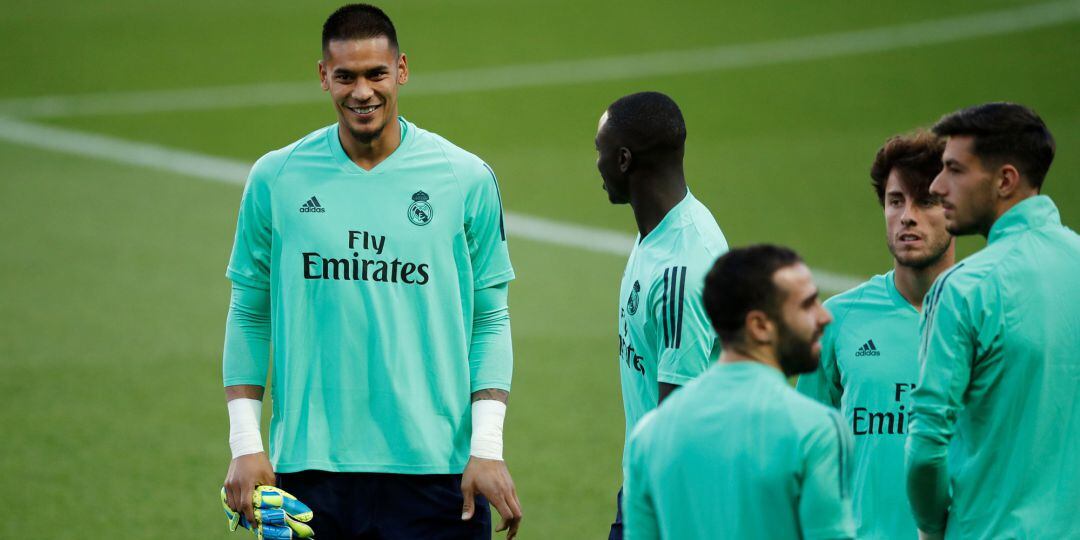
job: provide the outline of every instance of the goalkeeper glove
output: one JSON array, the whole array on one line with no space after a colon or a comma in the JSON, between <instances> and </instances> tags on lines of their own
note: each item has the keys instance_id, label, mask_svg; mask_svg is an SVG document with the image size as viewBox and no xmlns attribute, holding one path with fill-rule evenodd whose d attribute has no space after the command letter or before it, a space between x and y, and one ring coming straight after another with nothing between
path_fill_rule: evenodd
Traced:
<instances>
[{"instance_id":1,"label":"goalkeeper glove","mask_svg":"<svg viewBox=\"0 0 1080 540\"><path fill-rule=\"evenodd\" d=\"M242 513L235 512L226 504L226 493L223 487L221 494L223 507L229 522L230 531L234 531L240 526L252 531L259 540L287 540L313 538L315 533L307 524L313 517L312 510L289 493L272 486L257 486L253 493L253 505L256 524L251 524Z\"/></svg>"}]
</instances>

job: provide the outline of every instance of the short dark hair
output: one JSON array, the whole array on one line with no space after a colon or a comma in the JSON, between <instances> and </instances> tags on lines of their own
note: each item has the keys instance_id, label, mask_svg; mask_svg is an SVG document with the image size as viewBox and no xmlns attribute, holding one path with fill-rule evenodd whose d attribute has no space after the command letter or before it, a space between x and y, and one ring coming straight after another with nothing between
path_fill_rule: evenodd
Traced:
<instances>
[{"instance_id":1,"label":"short dark hair","mask_svg":"<svg viewBox=\"0 0 1080 540\"><path fill-rule=\"evenodd\" d=\"M920 130L910 134L893 136L887 140L877 153L870 170L872 185L882 206L888 178L892 170L896 169L905 188L918 200L924 200L930 198L929 186L942 168L942 156L945 144L944 139L928 131Z\"/></svg>"},{"instance_id":2,"label":"short dark hair","mask_svg":"<svg viewBox=\"0 0 1080 540\"><path fill-rule=\"evenodd\" d=\"M331 14L323 25L322 38L322 48L324 55L328 50L329 41L338 40L367 39L381 37L386 37L392 47L397 51L398 45L395 28L389 17L378 7L368 4L346 4Z\"/></svg>"},{"instance_id":3,"label":"short dark hair","mask_svg":"<svg viewBox=\"0 0 1080 540\"><path fill-rule=\"evenodd\" d=\"M1012 163L1034 188L1040 189L1054 157L1056 145L1053 137L1043 120L1030 108L1015 103L995 102L969 107L946 115L933 127L933 131L940 136L974 136L973 153L985 163L995 166Z\"/></svg>"},{"instance_id":4,"label":"short dark hair","mask_svg":"<svg viewBox=\"0 0 1080 540\"><path fill-rule=\"evenodd\" d=\"M631 94L618 99L607 108L607 124L612 131L633 153L640 154L658 153L663 154L682 152L686 138L686 127L681 111L672 98L660 92L648 91Z\"/></svg>"},{"instance_id":5,"label":"short dark hair","mask_svg":"<svg viewBox=\"0 0 1080 540\"><path fill-rule=\"evenodd\" d=\"M784 299L773 278L775 273L779 270L802 262L801 256L789 248L767 244L761 244L730 250L716 260L705 279L703 298L705 310L723 344L741 341L747 313L754 310L762 310L775 319L780 317L780 307Z\"/></svg>"}]
</instances>

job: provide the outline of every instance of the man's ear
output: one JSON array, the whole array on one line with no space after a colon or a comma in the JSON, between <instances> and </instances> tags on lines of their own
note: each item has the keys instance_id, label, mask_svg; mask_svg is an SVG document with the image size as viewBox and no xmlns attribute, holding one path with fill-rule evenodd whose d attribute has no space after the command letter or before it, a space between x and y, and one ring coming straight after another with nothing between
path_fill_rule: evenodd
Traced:
<instances>
[{"instance_id":1,"label":"man's ear","mask_svg":"<svg viewBox=\"0 0 1080 540\"><path fill-rule=\"evenodd\" d=\"M329 75L324 60L320 59L317 63L317 68L319 75L321 87L325 91L329 91Z\"/></svg>"},{"instance_id":2,"label":"man's ear","mask_svg":"<svg viewBox=\"0 0 1080 540\"><path fill-rule=\"evenodd\" d=\"M398 79L397 81L399 85L403 85L408 82L409 74L406 55L402 52L399 57L398 64Z\"/></svg>"},{"instance_id":3,"label":"man's ear","mask_svg":"<svg viewBox=\"0 0 1080 540\"><path fill-rule=\"evenodd\" d=\"M1006 199L1012 198L1023 186L1022 185L1025 181L1021 176L1019 170L1013 165L1007 163L999 167L995 178L997 195L1001 198Z\"/></svg>"},{"instance_id":4,"label":"man's ear","mask_svg":"<svg viewBox=\"0 0 1080 540\"><path fill-rule=\"evenodd\" d=\"M746 314L745 323L745 328L744 332L747 338L754 344L769 343L774 340L775 326L774 322L761 310L752 310Z\"/></svg>"},{"instance_id":5,"label":"man's ear","mask_svg":"<svg viewBox=\"0 0 1080 540\"><path fill-rule=\"evenodd\" d=\"M620 172L624 173L628 172L632 164L632 160L633 160L631 151L625 147L620 147L618 150L618 164Z\"/></svg>"}]
</instances>

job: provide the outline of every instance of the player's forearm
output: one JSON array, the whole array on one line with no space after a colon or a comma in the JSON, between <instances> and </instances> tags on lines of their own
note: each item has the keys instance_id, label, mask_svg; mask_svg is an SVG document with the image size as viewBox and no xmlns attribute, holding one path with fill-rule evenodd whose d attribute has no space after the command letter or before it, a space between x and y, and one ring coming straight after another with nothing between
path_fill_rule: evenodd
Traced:
<instances>
[{"instance_id":1,"label":"player's forearm","mask_svg":"<svg viewBox=\"0 0 1080 540\"><path fill-rule=\"evenodd\" d=\"M223 378L225 387L237 386L264 385L269 367L270 343L270 295L269 290L239 284L234 282L226 326L223 356ZM261 399L261 389L258 397L253 399Z\"/></svg>"},{"instance_id":2,"label":"player's forearm","mask_svg":"<svg viewBox=\"0 0 1080 540\"><path fill-rule=\"evenodd\" d=\"M471 395L471 401L474 402L481 400L492 400L500 402L504 404L508 403L509 392L501 389L488 388L475 391Z\"/></svg>"},{"instance_id":3,"label":"player's forearm","mask_svg":"<svg viewBox=\"0 0 1080 540\"><path fill-rule=\"evenodd\" d=\"M473 401L480 399L494 399L505 403L510 387L513 365L513 357L509 315L507 303L508 287L506 283L478 290L474 293L474 313L469 354L469 360ZM477 393L486 396L477 398Z\"/></svg>"},{"instance_id":4,"label":"player's forearm","mask_svg":"<svg viewBox=\"0 0 1080 540\"><path fill-rule=\"evenodd\" d=\"M907 492L915 520L920 530L930 533L939 533L944 531L947 520L947 514L951 499L949 488L947 462L948 444L936 437L912 432L909 437L906 451L907 473Z\"/></svg>"},{"instance_id":5,"label":"player's forearm","mask_svg":"<svg viewBox=\"0 0 1080 540\"><path fill-rule=\"evenodd\" d=\"M232 385L225 387L226 402L236 399L250 399L262 401L265 388L260 385Z\"/></svg>"}]
</instances>

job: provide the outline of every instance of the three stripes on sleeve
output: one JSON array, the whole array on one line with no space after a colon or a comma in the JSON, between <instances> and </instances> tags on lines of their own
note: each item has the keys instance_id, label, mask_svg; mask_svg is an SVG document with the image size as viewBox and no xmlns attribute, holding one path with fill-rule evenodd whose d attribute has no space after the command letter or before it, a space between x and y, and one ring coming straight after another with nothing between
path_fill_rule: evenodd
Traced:
<instances>
[{"instance_id":1,"label":"three stripes on sleeve","mask_svg":"<svg viewBox=\"0 0 1080 540\"><path fill-rule=\"evenodd\" d=\"M687 266L673 266L664 270L661 318L664 332L664 348L678 349L681 344L681 340L684 305L684 297Z\"/></svg>"}]
</instances>

